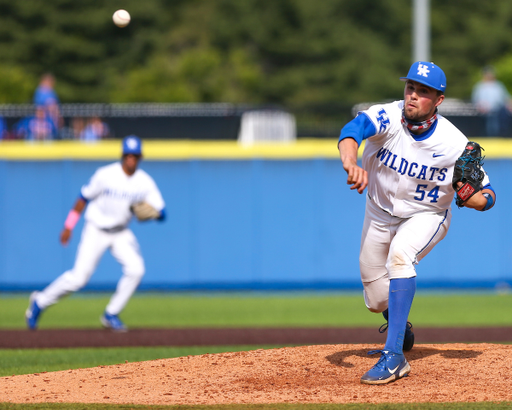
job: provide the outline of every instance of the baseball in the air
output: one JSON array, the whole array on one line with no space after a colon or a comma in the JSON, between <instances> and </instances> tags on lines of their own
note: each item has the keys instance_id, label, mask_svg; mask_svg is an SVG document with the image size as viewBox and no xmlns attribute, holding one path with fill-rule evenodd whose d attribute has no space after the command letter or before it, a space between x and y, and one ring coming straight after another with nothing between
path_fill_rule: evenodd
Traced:
<instances>
[{"instance_id":1,"label":"baseball in the air","mask_svg":"<svg viewBox=\"0 0 512 410\"><path fill-rule=\"evenodd\" d=\"M123 9L118 9L113 15L113 21L115 25L119 27L123 27L127 26L130 22L131 18L129 13L127 11Z\"/></svg>"}]
</instances>

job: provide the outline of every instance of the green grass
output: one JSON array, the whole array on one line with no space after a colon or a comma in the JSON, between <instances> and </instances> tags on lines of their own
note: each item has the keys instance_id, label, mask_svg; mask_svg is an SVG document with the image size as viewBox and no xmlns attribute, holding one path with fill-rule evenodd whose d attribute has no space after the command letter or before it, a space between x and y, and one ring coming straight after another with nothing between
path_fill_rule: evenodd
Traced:
<instances>
[{"instance_id":1,"label":"green grass","mask_svg":"<svg viewBox=\"0 0 512 410\"><path fill-rule=\"evenodd\" d=\"M133 347L111 348L78 348L56 349L0 349L0 377L7 376L57 371L64 370L95 367L102 365L110 365L128 362L136 362L193 355L210 354L226 352L244 351L276 347L278 346L202 346L200 347Z\"/></svg>"},{"instance_id":2,"label":"green grass","mask_svg":"<svg viewBox=\"0 0 512 410\"><path fill-rule=\"evenodd\" d=\"M123 320L132 328L141 327L163 328L168 327L276 327L326 326L339 327L380 326L383 316L367 311L361 294L306 294L300 293L288 294L191 294L147 294L139 293L132 299L122 315ZM512 315L508 314L512 309L512 294L418 294L414 301L410 317L415 326L512 326ZM100 328L98 319L107 303L109 295L76 294L49 308L41 317L40 328ZM24 314L27 305L28 295L0 296L0 329L21 329L25 327Z\"/></svg>"}]
</instances>

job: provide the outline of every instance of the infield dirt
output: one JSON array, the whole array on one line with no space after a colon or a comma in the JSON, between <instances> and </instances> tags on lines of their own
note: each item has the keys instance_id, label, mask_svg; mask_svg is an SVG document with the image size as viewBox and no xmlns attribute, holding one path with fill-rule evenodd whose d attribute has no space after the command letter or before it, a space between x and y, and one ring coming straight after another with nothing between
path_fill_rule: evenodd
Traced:
<instances>
[{"instance_id":1,"label":"infield dirt","mask_svg":"<svg viewBox=\"0 0 512 410\"><path fill-rule=\"evenodd\" d=\"M479 344L419 344L405 354L412 367L410 375L391 384L380 386L361 385L359 380L362 374L377 362L379 355L369 356L367 352L382 345L350 344L316 345L232 353L210 354L72 370L0 378L0 402L32 403L37 402L109 403L154 405L161 404L285 403L362 403L512 401L511 377L512 359L512 346L483 343Z\"/></svg>"}]
</instances>

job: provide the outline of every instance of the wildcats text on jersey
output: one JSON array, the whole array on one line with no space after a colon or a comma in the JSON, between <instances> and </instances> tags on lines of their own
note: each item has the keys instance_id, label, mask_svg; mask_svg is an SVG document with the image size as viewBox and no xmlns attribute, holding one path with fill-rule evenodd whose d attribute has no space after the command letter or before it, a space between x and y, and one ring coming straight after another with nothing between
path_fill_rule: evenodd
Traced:
<instances>
[{"instance_id":1,"label":"wildcats text on jersey","mask_svg":"<svg viewBox=\"0 0 512 410\"><path fill-rule=\"evenodd\" d=\"M421 180L438 181L444 181L446 178L447 168L442 168L431 166L423 165L416 162L409 161L404 158L398 158L398 155L383 147L381 147L377 153L376 156L384 166L388 167L393 170L402 175L406 175L412 178L416 178Z\"/></svg>"},{"instance_id":2,"label":"wildcats text on jersey","mask_svg":"<svg viewBox=\"0 0 512 410\"><path fill-rule=\"evenodd\" d=\"M128 200L134 203L139 202L143 200L145 196L145 194L140 192L138 193L123 191L110 188L107 187L102 190L102 195L108 196L108 197L126 200Z\"/></svg>"}]
</instances>

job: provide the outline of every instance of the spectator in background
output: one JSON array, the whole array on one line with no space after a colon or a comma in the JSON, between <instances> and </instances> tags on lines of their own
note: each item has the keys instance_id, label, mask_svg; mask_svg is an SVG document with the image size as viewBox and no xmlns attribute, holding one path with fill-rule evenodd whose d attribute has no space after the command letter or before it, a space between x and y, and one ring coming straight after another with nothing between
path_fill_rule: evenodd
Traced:
<instances>
[{"instance_id":1,"label":"spectator in background","mask_svg":"<svg viewBox=\"0 0 512 410\"><path fill-rule=\"evenodd\" d=\"M44 108L40 106L36 108L35 115L29 119L26 125L27 128L25 138L28 140L51 140L57 133L54 127L54 124L48 116Z\"/></svg>"},{"instance_id":2,"label":"spectator in background","mask_svg":"<svg viewBox=\"0 0 512 410\"><path fill-rule=\"evenodd\" d=\"M13 138L16 139L26 139L28 134L28 124L32 117L26 117L22 118L13 125L12 130Z\"/></svg>"},{"instance_id":3,"label":"spectator in background","mask_svg":"<svg viewBox=\"0 0 512 410\"><path fill-rule=\"evenodd\" d=\"M33 98L33 102L36 106L36 110L39 108L43 108L48 119L48 120L52 122L52 128L54 133L53 138L57 137L60 129L62 128L63 122L60 111L59 100L54 88L55 84L55 79L53 75L49 73L42 74L39 84L35 91Z\"/></svg>"},{"instance_id":4,"label":"spectator in background","mask_svg":"<svg viewBox=\"0 0 512 410\"><path fill-rule=\"evenodd\" d=\"M71 121L71 125L73 137L75 139L80 139L80 137L85 127L85 120L81 117L73 117Z\"/></svg>"},{"instance_id":5,"label":"spectator in background","mask_svg":"<svg viewBox=\"0 0 512 410\"><path fill-rule=\"evenodd\" d=\"M4 118L2 117L0 117L0 140L7 139L9 138L8 129Z\"/></svg>"},{"instance_id":6,"label":"spectator in background","mask_svg":"<svg viewBox=\"0 0 512 410\"><path fill-rule=\"evenodd\" d=\"M509 93L504 84L496 79L494 69L488 66L483 69L483 79L475 85L472 92L472 101L479 112L485 116L485 130L487 136L502 136L508 133L508 126L509 114L512 109L512 106Z\"/></svg>"},{"instance_id":7,"label":"spectator in background","mask_svg":"<svg viewBox=\"0 0 512 410\"><path fill-rule=\"evenodd\" d=\"M91 117L88 121L84 129L79 133L79 139L83 141L96 141L108 137L109 133L109 128L107 124L101 121L100 117Z\"/></svg>"}]
</instances>

